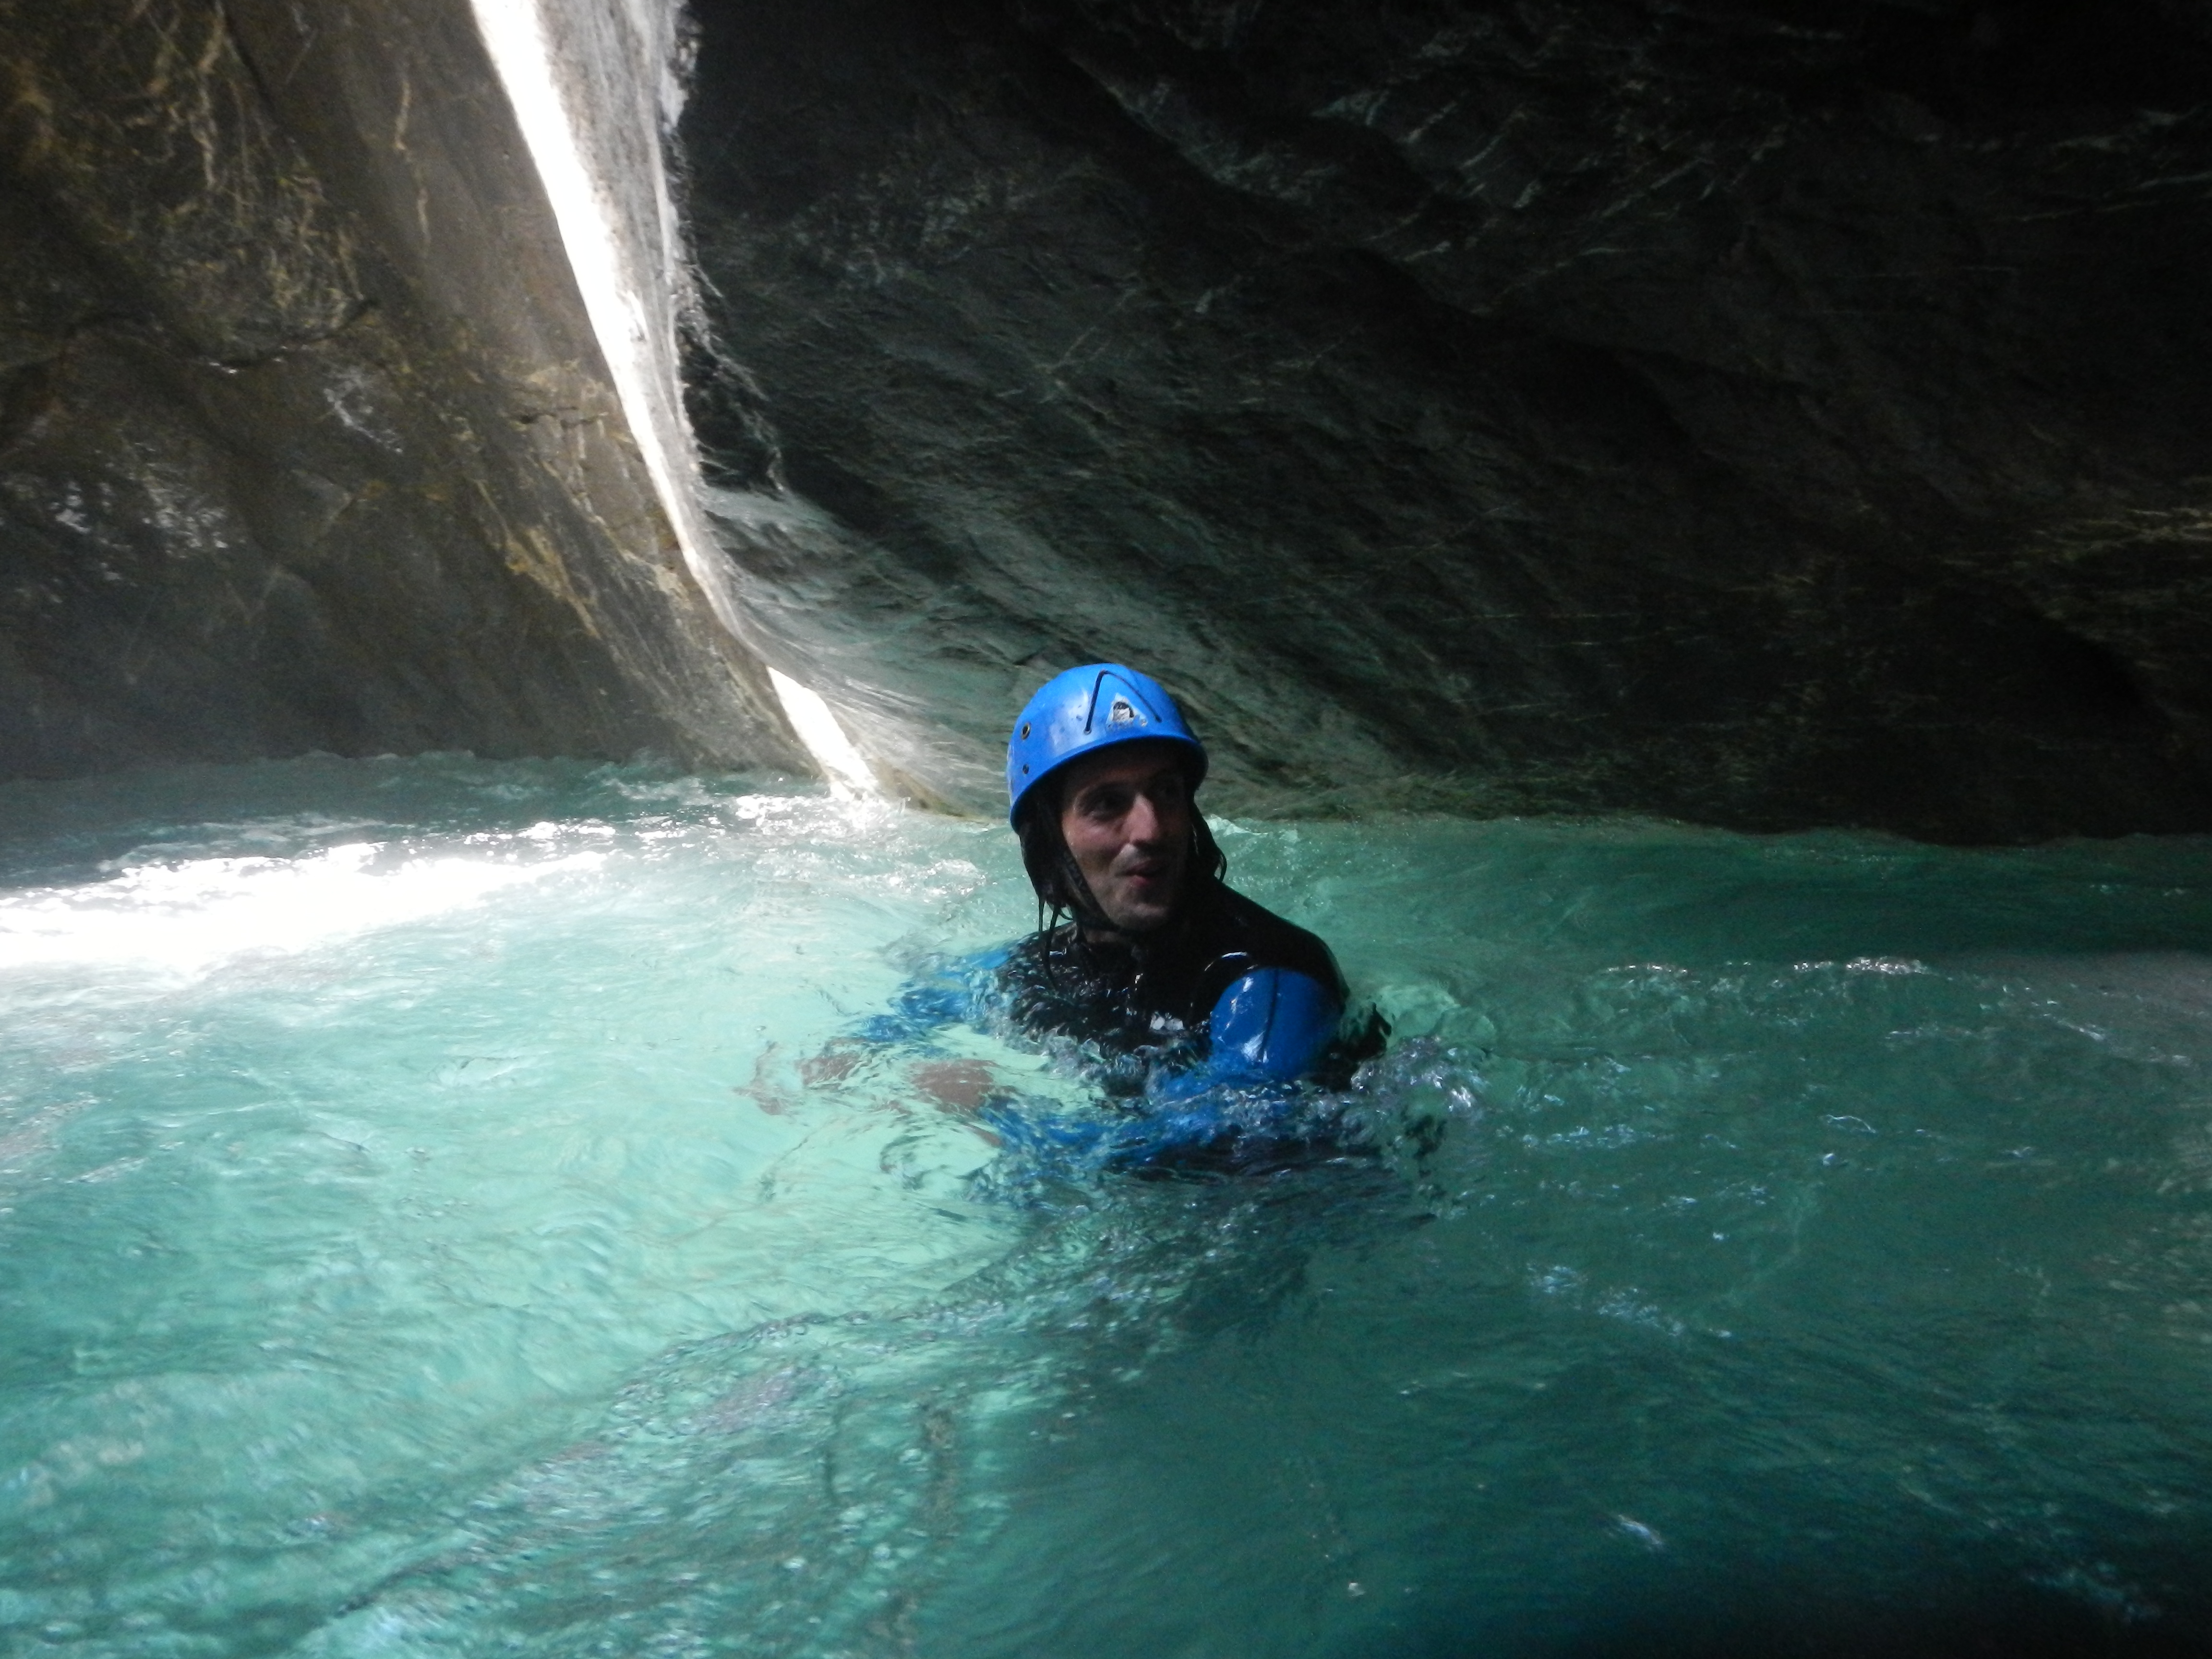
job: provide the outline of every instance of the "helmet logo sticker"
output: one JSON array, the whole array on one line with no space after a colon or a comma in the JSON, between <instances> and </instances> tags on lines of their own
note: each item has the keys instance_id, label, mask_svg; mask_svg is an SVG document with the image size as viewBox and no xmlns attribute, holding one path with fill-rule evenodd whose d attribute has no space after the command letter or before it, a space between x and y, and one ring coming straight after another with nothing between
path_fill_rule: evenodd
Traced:
<instances>
[{"instance_id":1,"label":"helmet logo sticker","mask_svg":"<svg viewBox=\"0 0 2212 1659\"><path fill-rule=\"evenodd\" d=\"M1109 711L1108 724L1109 727L1124 726L1134 723L1138 718L1136 711L1127 700L1117 696L1114 700Z\"/></svg>"}]
</instances>

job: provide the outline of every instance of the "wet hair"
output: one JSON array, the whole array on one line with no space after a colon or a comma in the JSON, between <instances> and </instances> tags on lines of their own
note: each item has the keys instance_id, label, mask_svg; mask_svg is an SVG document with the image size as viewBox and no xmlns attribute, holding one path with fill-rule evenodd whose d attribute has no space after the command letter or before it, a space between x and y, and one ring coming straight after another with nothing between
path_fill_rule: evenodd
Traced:
<instances>
[{"instance_id":1,"label":"wet hair","mask_svg":"<svg viewBox=\"0 0 2212 1659\"><path fill-rule=\"evenodd\" d=\"M1043 934L1056 930L1066 918L1103 930L1112 926L1091 894L1060 830L1066 774L1064 767L1037 781L1025 794L1015 821L1024 865L1039 902L1037 932ZM1194 802L1188 806L1190 823L1186 880L1220 882L1225 879L1228 862ZM1182 898L1187 904L1192 890L1187 886Z\"/></svg>"}]
</instances>

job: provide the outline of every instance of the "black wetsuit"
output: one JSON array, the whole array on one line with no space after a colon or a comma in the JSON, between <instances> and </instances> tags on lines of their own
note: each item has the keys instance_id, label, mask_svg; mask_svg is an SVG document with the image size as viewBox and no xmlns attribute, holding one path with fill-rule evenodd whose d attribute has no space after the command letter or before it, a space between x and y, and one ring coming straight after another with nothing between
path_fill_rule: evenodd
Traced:
<instances>
[{"instance_id":1,"label":"black wetsuit","mask_svg":"<svg viewBox=\"0 0 2212 1659\"><path fill-rule=\"evenodd\" d=\"M1087 941L1072 924L1031 936L1012 947L998 974L1011 1023L1036 1036L1058 1035L1085 1045L1101 1066L1101 1081L1110 1094L1135 1095L1163 1068L1184 1072L1194 1083L1216 1072L1224 1080L1276 1074L1338 1081L1375 1043L1347 1045L1335 1038L1347 991L1332 954L1321 939L1217 881L1206 880L1176 921L1158 933L1123 945ZM1224 998L1255 987L1267 993L1285 975L1304 976L1284 1001L1285 1030L1274 1039L1274 1048L1290 1054L1288 1064L1268 1065L1267 1015ZM1249 1037L1237 1056L1216 1055L1214 1039L1224 1023L1238 1020L1237 1037Z\"/></svg>"}]
</instances>

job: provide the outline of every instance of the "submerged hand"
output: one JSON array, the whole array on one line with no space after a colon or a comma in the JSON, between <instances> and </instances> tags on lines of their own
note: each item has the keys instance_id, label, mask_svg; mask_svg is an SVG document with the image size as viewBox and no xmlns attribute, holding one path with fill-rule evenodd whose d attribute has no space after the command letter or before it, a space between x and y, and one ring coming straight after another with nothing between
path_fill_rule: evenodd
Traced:
<instances>
[{"instance_id":1,"label":"submerged hand","mask_svg":"<svg viewBox=\"0 0 2212 1659\"><path fill-rule=\"evenodd\" d=\"M847 1039L835 1039L820 1052L802 1061L798 1068L801 1079L808 1087L819 1087L842 1081L857 1070L865 1056L866 1049Z\"/></svg>"},{"instance_id":2,"label":"submerged hand","mask_svg":"<svg viewBox=\"0 0 2212 1659\"><path fill-rule=\"evenodd\" d=\"M910 1075L916 1089L949 1110L969 1114L980 1109L987 1097L999 1089L989 1066L978 1060L939 1060L915 1066Z\"/></svg>"}]
</instances>

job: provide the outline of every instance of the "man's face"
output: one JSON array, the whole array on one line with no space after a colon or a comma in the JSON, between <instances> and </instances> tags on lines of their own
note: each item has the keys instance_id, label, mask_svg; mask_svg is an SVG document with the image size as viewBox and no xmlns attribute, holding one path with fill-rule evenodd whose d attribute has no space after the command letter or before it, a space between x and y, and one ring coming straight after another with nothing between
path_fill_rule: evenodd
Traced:
<instances>
[{"instance_id":1,"label":"man's face","mask_svg":"<svg viewBox=\"0 0 2212 1659\"><path fill-rule=\"evenodd\" d=\"M1118 932L1146 933L1164 925L1173 915L1188 872L1191 811L1182 750L1176 744L1144 740L1124 744L1069 763L1060 819L1063 837L1099 908Z\"/></svg>"}]
</instances>

